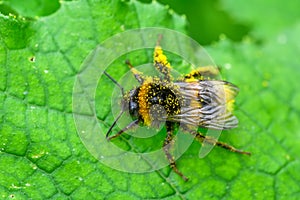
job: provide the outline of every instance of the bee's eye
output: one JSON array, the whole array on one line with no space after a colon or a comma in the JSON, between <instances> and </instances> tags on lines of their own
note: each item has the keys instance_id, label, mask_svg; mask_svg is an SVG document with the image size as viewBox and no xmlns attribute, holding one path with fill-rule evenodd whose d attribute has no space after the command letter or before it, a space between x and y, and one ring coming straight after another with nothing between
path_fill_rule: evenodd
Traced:
<instances>
[{"instance_id":1,"label":"bee's eye","mask_svg":"<svg viewBox=\"0 0 300 200\"><path fill-rule=\"evenodd\" d=\"M137 103L131 100L130 102L129 100L129 112L132 117L138 117L138 113L139 107Z\"/></svg>"}]
</instances>

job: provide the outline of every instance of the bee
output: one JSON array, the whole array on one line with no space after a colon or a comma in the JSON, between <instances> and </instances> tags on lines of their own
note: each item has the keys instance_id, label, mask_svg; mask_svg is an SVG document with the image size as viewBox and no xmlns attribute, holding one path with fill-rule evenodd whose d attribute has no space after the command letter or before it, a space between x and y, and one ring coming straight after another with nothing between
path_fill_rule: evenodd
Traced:
<instances>
[{"instance_id":1,"label":"bee","mask_svg":"<svg viewBox=\"0 0 300 200\"><path fill-rule=\"evenodd\" d=\"M217 141L214 137L207 136L200 132L198 128L204 128L216 130L226 130L234 128L238 125L238 119L232 114L235 98L239 91L238 87L231 83L226 81L213 79L219 74L219 70L210 66L200 68L193 70L188 74L184 75L176 80L173 80L171 73L172 68L160 44L161 36L160 36L154 49L153 60L155 69L160 73L160 77L152 76L147 76L138 70L127 60L126 62L135 78L140 84L126 93L122 86L104 70L104 74L115 84L121 89L122 95L121 111L107 132L105 137L108 141L118 137L123 133L139 125L151 127L157 127L164 122L167 132L162 147L168 160L171 169L181 177L185 182L189 179L177 168L174 156L170 153L170 149L173 143L175 129L179 125L182 130L193 135L198 141L221 147L236 153L251 155L251 153L236 148L223 142ZM133 121L114 135L110 136L112 129L125 111L128 111Z\"/></svg>"}]
</instances>

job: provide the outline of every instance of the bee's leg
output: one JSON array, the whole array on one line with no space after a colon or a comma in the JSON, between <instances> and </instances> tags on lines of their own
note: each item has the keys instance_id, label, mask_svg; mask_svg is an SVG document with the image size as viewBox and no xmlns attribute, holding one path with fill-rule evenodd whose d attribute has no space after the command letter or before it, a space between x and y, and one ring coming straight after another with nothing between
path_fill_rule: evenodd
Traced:
<instances>
[{"instance_id":1,"label":"bee's leg","mask_svg":"<svg viewBox=\"0 0 300 200\"><path fill-rule=\"evenodd\" d=\"M219 69L213 66L205 66L197 69L192 70L189 74L184 75L184 79L189 80L189 79L206 80L217 78L220 72L219 73Z\"/></svg>"},{"instance_id":2,"label":"bee's leg","mask_svg":"<svg viewBox=\"0 0 300 200\"><path fill-rule=\"evenodd\" d=\"M214 138L207 136L205 136L198 132L197 131L195 135L196 137L196 138L202 142L208 143L209 144L218 146L226 149L230 151L238 153L248 155L252 155L250 154L252 153L241 150L237 149L234 147L226 143L218 141Z\"/></svg>"},{"instance_id":3,"label":"bee's leg","mask_svg":"<svg viewBox=\"0 0 300 200\"><path fill-rule=\"evenodd\" d=\"M143 73L134 68L134 67L130 62L129 60L126 60L126 63L129 67L131 71L139 83L141 84L143 83L145 78L144 79Z\"/></svg>"},{"instance_id":4,"label":"bee's leg","mask_svg":"<svg viewBox=\"0 0 300 200\"><path fill-rule=\"evenodd\" d=\"M207 136L203 135L200 133L196 131L190 129L186 127L184 127L185 131L187 131L191 133L193 135L202 143L204 142L209 144L218 146L237 153L248 155L250 156L251 154L252 153L241 150L237 149L234 147L230 145L223 142L218 141L214 138Z\"/></svg>"},{"instance_id":5,"label":"bee's leg","mask_svg":"<svg viewBox=\"0 0 300 200\"><path fill-rule=\"evenodd\" d=\"M247 155L250 156L251 156L251 152L247 152L243 150L237 149L230 145L226 143L217 141L216 144L218 146L224 148L233 152L234 152Z\"/></svg>"},{"instance_id":6,"label":"bee's leg","mask_svg":"<svg viewBox=\"0 0 300 200\"><path fill-rule=\"evenodd\" d=\"M154 65L157 70L164 75L164 80L170 82L172 78L170 73L171 69L172 68L170 64L167 60L166 54L165 56L162 49L162 48L160 45L160 40L162 39L162 35L160 35L157 42L156 46L154 50L154 54L153 57L154 61Z\"/></svg>"},{"instance_id":7,"label":"bee's leg","mask_svg":"<svg viewBox=\"0 0 300 200\"><path fill-rule=\"evenodd\" d=\"M185 176L184 176L182 172L181 172L177 169L175 161L174 156L171 155L170 151L171 145L175 144L174 143L173 136L174 138L173 131L174 131L173 128L172 124L170 122L166 122L167 134L167 136L164 141L163 148L163 149L168 160L170 164L170 166L174 172L178 174L184 181L188 181L188 178Z\"/></svg>"},{"instance_id":8,"label":"bee's leg","mask_svg":"<svg viewBox=\"0 0 300 200\"><path fill-rule=\"evenodd\" d=\"M134 120L136 121L133 121L124 128L121 130L116 134L110 137L108 136L111 130L111 129L107 132L106 137L106 138L109 142L110 140L115 138L119 136L123 133L127 131L128 130L132 129L133 128L139 124L139 120Z\"/></svg>"}]
</instances>

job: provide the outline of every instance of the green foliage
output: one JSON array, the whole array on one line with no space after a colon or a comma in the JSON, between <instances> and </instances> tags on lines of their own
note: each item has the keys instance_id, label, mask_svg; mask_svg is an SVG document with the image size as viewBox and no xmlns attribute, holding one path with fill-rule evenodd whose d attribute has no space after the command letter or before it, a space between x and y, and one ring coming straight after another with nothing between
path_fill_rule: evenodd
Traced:
<instances>
[{"instance_id":1,"label":"green foliage","mask_svg":"<svg viewBox=\"0 0 300 200\"><path fill-rule=\"evenodd\" d=\"M274 1L257 2L248 4L225 0L220 3L231 16L252 27L251 34L238 43L233 42L223 36L218 42L206 47L209 53L221 68L223 78L239 85L240 93L237 99L236 114L240 121L239 127L233 130L224 132L220 140L254 153L251 157L235 154L216 147L208 156L202 159L198 158L200 143L194 142L185 154L177 161L178 167L192 180L185 182L167 167L152 173L140 174L133 174L117 171L103 165L86 150L77 134L72 114L72 91L75 78L85 57L102 41L115 34L129 29L150 26L166 27L184 32L187 21L156 2L145 4L133 0L124 2L114 1L62 1L60 6L49 6L50 0L39 4L40 8L34 7L36 0L26 6L17 1L0 1L0 99L0 199L68 199L126 199L203 199L299 199L300 165L299 157L300 147L300 94L298 80L300 76L298 53L300 49L299 43L300 25L298 6L288 2ZM98 114L105 119L106 114Z\"/></svg>"},{"instance_id":2,"label":"green foliage","mask_svg":"<svg viewBox=\"0 0 300 200\"><path fill-rule=\"evenodd\" d=\"M3 0L1 7L0 5L0 10L3 14L7 14L11 13L19 15L26 17L30 17L32 18L34 17L45 16L49 15L53 13L59 9L60 5L58 0L51 0L53 1L47 0L28 0L20 2L21 1L15 0Z\"/></svg>"},{"instance_id":3,"label":"green foliage","mask_svg":"<svg viewBox=\"0 0 300 200\"><path fill-rule=\"evenodd\" d=\"M226 34L228 38L235 41L239 41L248 33L250 29L247 23L243 23L237 18L233 18L230 13L226 12L222 7L221 1L215 0L175 0L157 0L160 2L168 5L178 13L186 15L188 22L187 30L190 36L202 44L207 45L214 41L218 41L221 34ZM241 4L247 8L248 4L245 4L241 2ZM237 5L235 8L240 9ZM144 1L149 1L147 0L141 0Z\"/></svg>"}]
</instances>

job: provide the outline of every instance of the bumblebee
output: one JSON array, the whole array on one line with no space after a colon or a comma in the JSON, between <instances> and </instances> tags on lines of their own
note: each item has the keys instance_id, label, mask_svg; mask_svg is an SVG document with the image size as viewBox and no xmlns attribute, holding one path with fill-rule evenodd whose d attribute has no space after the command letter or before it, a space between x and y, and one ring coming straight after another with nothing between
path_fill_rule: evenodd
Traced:
<instances>
[{"instance_id":1,"label":"bumblebee","mask_svg":"<svg viewBox=\"0 0 300 200\"><path fill-rule=\"evenodd\" d=\"M106 136L108 141L119 136L128 130L140 125L151 127L157 127L164 122L167 132L166 138L163 143L163 149L172 169L176 173L186 181L189 179L176 167L175 159L170 152L171 145L173 144L174 132L178 124L182 130L195 136L197 140L221 147L236 153L250 155L250 152L237 149L230 145L216 140L215 138L207 136L198 131L198 127L219 130L225 130L235 128L238 124L238 119L232 114L235 98L239 91L238 87L229 82L213 79L219 74L219 70L209 66L196 69L174 81L171 72L172 68L160 45L161 36L154 49L153 59L155 68L160 73L159 77L146 76L135 68L128 60L126 62L135 78L141 84L125 93L122 86L112 77L106 72L103 73L116 84L121 89L123 97L122 100L122 110L108 130ZM126 111L128 111L133 121L124 128L114 135L110 136L112 129L121 116Z\"/></svg>"}]
</instances>

